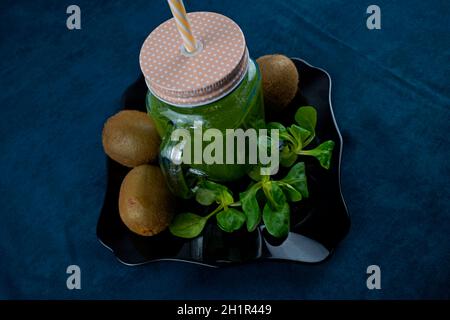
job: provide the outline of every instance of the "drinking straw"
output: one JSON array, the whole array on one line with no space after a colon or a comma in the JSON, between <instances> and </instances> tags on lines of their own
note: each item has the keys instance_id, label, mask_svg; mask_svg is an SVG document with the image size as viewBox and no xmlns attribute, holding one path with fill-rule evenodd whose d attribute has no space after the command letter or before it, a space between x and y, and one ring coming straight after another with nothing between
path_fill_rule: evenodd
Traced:
<instances>
[{"instance_id":1,"label":"drinking straw","mask_svg":"<svg viewBox=\"0 0 450 320\"><path fill-rule=\"evenodd\" d=\"M183 44L186 50L190 53L194 52L196 49L196 41L192 33L190 24L187 18L187 14L182 0L167 0L176 23L177 28L181 37L183 41Z\"/></svg>"}]
</instances>

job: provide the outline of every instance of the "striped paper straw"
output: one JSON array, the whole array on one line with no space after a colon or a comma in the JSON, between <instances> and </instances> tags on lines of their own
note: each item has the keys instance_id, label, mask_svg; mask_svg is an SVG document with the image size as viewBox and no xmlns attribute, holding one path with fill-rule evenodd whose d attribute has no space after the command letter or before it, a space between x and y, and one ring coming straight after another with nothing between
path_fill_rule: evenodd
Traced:
<instances>
[{"instance_id":1,"label":"striped paper straw","mask_svg":"<svg viewBox=\"0 0 450 320\"><path fill-rule=\"evenodd\" d=\"M187 14L182 0L167 0L176 23L177 28L181 37L183 41L184 46L188 52L193 53L196 49L196 41L193 36L189 22L187 18Z\"/></svg>"}]
</instances>

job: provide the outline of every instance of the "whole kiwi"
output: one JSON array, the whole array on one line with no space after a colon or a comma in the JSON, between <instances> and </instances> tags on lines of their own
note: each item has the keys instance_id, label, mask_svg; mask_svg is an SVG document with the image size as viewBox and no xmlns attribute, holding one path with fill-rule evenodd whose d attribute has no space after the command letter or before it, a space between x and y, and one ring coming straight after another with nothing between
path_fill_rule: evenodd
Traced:
<instances>
[{"instance_id":1,"label":"whole kiwi","mask_svg":"<svg viewBox=\"0 0 450 320\"><path fill-rule=\"evenodd\" d=\"M173 217L173 197L168 188L160 168L154 165L142 165L132 169L126 176L121 185L119 197L119 211L121 219L128 228L135 233L144 236L152 236L157 234L166 229L169 225Z\"/></svg>"},{"instance_id":2,"label":"whole kiwi","mask_svg":"<svg viewBox=\"0 0 450 320\"><path fill-rule=\"evenodd\" d=\"M264 102L270 112L278 111L286 107L293 99L297 93L299 77L295 64L286 56L278 54L266 55L257 59L257 62L261 71Z\"/></svg>"},{"instance_id":3,"label":"whole kiwi","mask_svg":"<svg viewBox=\"0 0 450 320\"><path fill-rule=\"evenodd\" d=\"M102 140L105 153L114 160L127 167L133 167L144 164L155 162L158 156L160 143L160 138L156 130L154 122L146 113L134 110L125 110L119 112L108 119L104 126L102 134Z\"/></svg>"}]
</instances>

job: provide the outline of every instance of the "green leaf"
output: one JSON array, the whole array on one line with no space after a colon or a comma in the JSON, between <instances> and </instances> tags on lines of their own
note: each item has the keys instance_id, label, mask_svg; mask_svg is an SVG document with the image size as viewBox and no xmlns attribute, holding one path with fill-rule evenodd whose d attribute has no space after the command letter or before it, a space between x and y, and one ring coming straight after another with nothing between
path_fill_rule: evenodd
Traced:
<instances>
[{"instance_id":1,"label":"green leaf","mask_svg":"<svg viewBox=\"0 0 450 320\"><path fill-rule=\"evenodd\" d=\"M270 130L273 129L278 129L279 137L280 140L283 141L287 141L291 143L292 144L296 143L286 127L280 123L276 122L272 122L268 124L267 125L267 129L271 132Z\"/></svg>"},{"instance_id":2,"label":"green leaf","mask_svg":"<svg viewBox=\"0 0 450 320\"><path fill-rule=\"evenodd\" d=\"M294 152L292 150L290 146L289 145L285 145L282 149L280 153L280 164L284 167L289 167L293 165L296 161L298 157L298 155Z\"/></svg>"},{"instance_id":3,"label":"green leaf","mask_svg":"<svg viewBox=\"0 0 450 320\"><path fill-rule=\"evenodd\" d=\"M318 146L314 149L310 150L303 150L298 154L312 156L318 159L322 167L326 169L329 169L331 164L332 152L335 145L334 141L330 140L328 140Z\"/></svg>"},{"instance_id":4,"label":"green leaf","mask_svg":"<svg viewBox=\"0 0 450 320\"><path fill-rule=\"evenodd\" d=\"M263 210L263 220L266 228L269 233L275 237L285 237L289 233L290 225L290 209L285 196L280 187L274 182L270 182L270 186L264 189L265 193L270 193L270 196L266 195L269 200L266 204Z\"/></svg>"},{"instance_id":5,"label":"green leaf","mask_svg":"<svg viewBox=\"0 0 450 320\"><path fill-rule=\"evenodd\" d=\"M295 119L297 123L298 124L305 129L311 132L315 132L315 129L317 121L317 112L315 108L311 106L303 106L298 109L295 115Z\"/></svg>"},{"instance_id":6,"label":"green leaf","mask_svg":"<svg viewBox=\"0 0 450 320\"><path fill-rule=\"evenodd\" d=\"M174 235L183 238L193 238L198 236L202 231L207 221L207 217L203 217L192 213L183 213L175 216L172 222L169 227L170 232Z\"/></svg>"},{"instance_id":7,"label":"green leaf","mask_svg":"<svg viewBox=\"0 0 450 320\"><path fill-rule=\"evenodd\" d=\"M301 200L302 200L303 197L301 193L296 189L292 186L288 184L280 184L280 186L284 191L285 189L285 193L289 201L293 202L297 202Z\"/></svg>"},{"instance_id":8,"label":"green leaf","mask_svg":"<svg viewBox=\"0 0 450 320\"><path fill-rule=\"evenodd\" d=\"M232 232L237 230L240 229L245 222L246 218L244 214L240 211L232 208L228 208L218 213L216 217L218 224L219 227L223 230L227 232Z\"/></svg>"},{"instance_id":9,"label":"green leaf","mask_svg":"<svg viewBox=\"0 0 450 320\"><path fill-rule=\"evenodd\" d=\"M261 166L255 166L252 170L248 172L248 176L253 180L256 181L258 181L262 180L261 171Z\"/></svg>"},{"instance_id":10,"label":"green leaf","mask_svg":"<svg viewBox=\"0 0 450 320\"><path fill-rule=\"evenodd\" d=\"M266 126L268 130L273 129L278 129L280 134L286 132L287 132L287 130L285 126L280 123L276 122L272 122L268 123L267 126Z\"/></svg>"},{"instance_id":11,"label":"green leaf","mask_svg":"<svg viewBox=\"0 0 450 320\"><path fill-rule=\"evenodd\" d=\"M220 197L220 203L225 207L233 203L234 203L234 199L230 191L223 190Z\"/></svg>"},{"instance_id":12,"label":"green leaf","mask_svg":"<svg viewBox=\"0 0 450 320\"><path fill-rule=\"evenodd\" d=\"M207 180L203 180L198 184L198 188L195 192L196 197L196 201L201 204L206 206L210 205L215 202L216 202L225 206L234 202L231 192L228 188L220 184Z\"/></svg>"},{"instance_id":13,"label":"green leaf","mask_svg":"<svg viewBox=\"0 0 450 320\"><path fill-rule=\"evenodd\" d=\"M268 203L264 206L263 215L263 219L267 230L271 235L275 237L280 238L287 236L289 232L290 226L290 209L288 203L285 203L281 208L275 209Z\"/></svg>"},{"instance_id":14,"label":"green leaf","mask_svg":"<svg viewBox=\"0 0 450 320\"><path fill-rule=\"evenodd\" d=\"M196 201L202 205L207 206L211 205L212 204L216 201L217 197L217 192L209 189L203 188L198 188L195 194Z\"/></svg>"},{"instance_id":15,"label":"green leaf","mask_svg":"<svg viewBox=\"0 0 450 320\"><path fill-rule=\"evenodd\" d=\"M280 185L285 191L290 201L294 202L299 201L303 198L307 198L309 195L307 183L307 179L305 169L305 165L302 161L293 166L285 177L279 181Z\"/></svg>"},{"instance_id":16,"label":"green leaf","mask_svg":"<svg viewBox=\"0 0 450 320\"><path fill-rule=\"evenodd\" d=\"M297 125L293 124L288 129L289 132L293 137L295 141L295 147L294 152L300 151L305 145L313 134L314 131L310 131L303 128Z\"/></svg>"},{"instance_id":17,"label":"green leaf","mask_svg":"<svg viewBox=\"0 0 450 320\"><path fill-rule=\"evenodd\" d=\"M317 112L315 108L311 106L303 106L305 107L300 107L297 111L295 115L295 119L298 125L310 132L311 134L308 138L308 139L304 141L303 146L304 147L305 147L314 139L315 135L315 129L317 121Z\"/></svg>"},{"instance_id":18,"label":"green leaf","mask_svg":"<svg viewBox=\"0 0 450 320\"><path fill-rule=\"evenodd\" d=\"M247 230L250 232L254 231L259 224L261 220L261 211L257 199L256 194L260 187L255 187L253 186L244 192L240 193L240 199L243 211L246 216L246 220Z\"/></svg>"},{"instance_id":19,"label":"green leaf","mask_svg":"<svg viewBox=\"0 0 450 320\"><path fill-rule=\"evenodd\" d=\"M269 203L271 204L273 208L278 208L276 207L281 206L286 202L286 198L284 194L279 186L277 181L269 181L263 185L263 191L267 198Z\"/></svg>"}]
</instances>

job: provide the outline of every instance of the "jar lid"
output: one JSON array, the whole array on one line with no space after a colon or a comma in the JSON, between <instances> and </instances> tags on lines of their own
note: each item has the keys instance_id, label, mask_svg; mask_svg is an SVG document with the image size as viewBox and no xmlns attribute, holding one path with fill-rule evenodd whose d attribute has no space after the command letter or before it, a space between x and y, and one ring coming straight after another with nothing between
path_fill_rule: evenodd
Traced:
<instances>
[{"instance_id":1,"label":"jar lid","mask_svg":"<svg viewBox=\"0 0 450 320\"><path fill-rule=\"evenodd\" d=\"M243 33L239 26L229 18L219 14L210 12L193 12L188 15L194 37L197 42L197 50L193 53L188 53L184 48L173 18L161 24L147 37L141 49L140 56L140 66L146 80L147 85L150 91L161 100L173 105L182 106L194 106L209 103L221 98L232 90L239 84L246 74L248 65L248 53Z\"/></svg>"}]
</instances>

